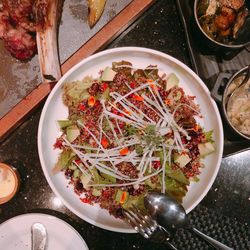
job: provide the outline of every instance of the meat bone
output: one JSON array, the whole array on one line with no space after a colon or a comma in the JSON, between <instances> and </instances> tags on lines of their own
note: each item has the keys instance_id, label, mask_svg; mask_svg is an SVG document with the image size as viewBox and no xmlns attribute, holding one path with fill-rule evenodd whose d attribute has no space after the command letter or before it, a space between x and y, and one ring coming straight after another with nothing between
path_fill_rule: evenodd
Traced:
<instances>
[{"instance_id":1,"label":"meat bone","mask_svg":"<svg viewBox=\"0 0 250 250\"><path fill-rule=\"evenodd\" d=\"M61 77L61 71L58 53L58 28L59 22L61 15L62 10L63 0L36 0L34 7L34 9L36 20L36 36L38 56L42 78L43 82L51 82L58 81Z\"/></svg>"}]
</instances>

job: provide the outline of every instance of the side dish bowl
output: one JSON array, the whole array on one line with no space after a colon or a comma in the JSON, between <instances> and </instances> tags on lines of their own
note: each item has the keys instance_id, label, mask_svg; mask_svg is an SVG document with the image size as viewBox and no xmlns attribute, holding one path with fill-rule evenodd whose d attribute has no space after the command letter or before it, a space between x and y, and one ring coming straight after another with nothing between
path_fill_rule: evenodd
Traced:
<instances>
[{"instance_id":1,"label":"side dish bowl","mask_svg":"<svg viewBox=\"0 0 250 250\"><path fill-rule=\"evenodd\" d=\"M214 86L212 90L212 96L219 102L220 102L223 115L226 121L229 128L232 133L231 137L235 139L245 139L250 140L250 135L245 134L240 131L235 127L228 114L227 108L229 99L232 95L232 94L238 87L238 86L243 80L248 70L249 65L239 70L235 73L234 74L226 73L221 73L218 77ZM227 80L225 86L223 86L224 89L222 94L219 93L220 87L221 89L223 84L224 84L223 80ZM237 95L235 102L239 102L242 101ZM250 100L248 98L248 104ZM241 105L243 109L242 102L241 104ZM241 114L236 114L239 115Z\"/></svg>"},{"instance_id":2,"label":"side dish bowl","mask_svg":"<svg viewBox=\"0 0 250 250\"><path fill-rule=\"evenodd\" d=\"M125 60L130 62L137 68L144 68L149 65L157 65L162 72L171 72L176 74L180 81L180 85L188 95L196 96L195 102L200 105L201 113L204 116L200 123L208 131L213 129L213 137L216 150L204 160L205 166L201 171L198 182L194 182L188 187L188 192L183 201L183 205L188 213L197 206L207 193L211 187L216 177L221 163L224 139L221 118L215 102L211 97L208 88L196 74L184 64L178 60L161 52L145 48L131 47L122 47L103 51L87 58L76 65L64 75L51 92L45 104L41 115L38 132L38 148L41 165L45 176L50 186L56 195L61 199L65 206L78 216L91 224L101 228L117 232L130 233L136 232L122 220L114 218L105 210L96 205L92 206L82 202L69 185L63 173L53 175L52 170L56 162L60 151L53 148L55 142L60 133L57 123L57 120L67 119L68 111L62 100L62 89L65 82L76 80L81 80L84 76L89 75L97 77L100 70L113 63L111 62Z\"/></svg>"},{"instance_id":3,"label":"side dish bowl","mask_svg":"<svg viewBox=\"0 0 250 250\"><path fill-rule=\"evenodd\" d=\"M248 15L241 28L239 34L236 39L234 39L231 41L227 43L221 42L214 39L205 32L199 20L198 10L201 3L205 1L201 0L195 0L194 3L193 8L194 20L197 27L196 26L197 33L202 40L202 44L204 45L211 50L221 52L226 52L234 50L237 50L245 48L248 50L250 49L250 31L249 33L250 26L250 22L249 5L248 1L245 2L246 6L248 9ZM207 1L205 2L209 2L211 1Z\"/></svg>"}]
</instances>

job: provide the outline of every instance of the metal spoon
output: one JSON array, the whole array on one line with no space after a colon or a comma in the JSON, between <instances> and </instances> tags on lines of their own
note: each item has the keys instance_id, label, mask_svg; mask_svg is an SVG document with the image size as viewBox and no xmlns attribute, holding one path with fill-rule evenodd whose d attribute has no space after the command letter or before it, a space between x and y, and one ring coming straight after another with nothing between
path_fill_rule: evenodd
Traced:
<instances>
[{"instance_id":1,"label":"metal spoon","mask_svg":"<svg viewBox=\"0 0 250 250\"><path fill-rule=\"evenodd\" d=\"M204 234L195 228L191 227L188 223L185 210L182 205L172 198L164 194L156 192L150 192L145 196L144 201L145 206L151 216L162 226L167 230L172 231L176 230L178 228L189 228L195 233L208 242L217 249L222 250L232 250L232 249L208 236Z\"/></svg>"},{"instance_id":2,"label":"metal spoon","mask_svg":"<svg viewBox=\"0 0 250 250\"><path fill-rule=\"evenodd\" d=\"M47 234L45 226L41 223L33 223L31 227L32 245L32 250L45 250L46 246L47 238Z\"/></svg>"}]
</instances>

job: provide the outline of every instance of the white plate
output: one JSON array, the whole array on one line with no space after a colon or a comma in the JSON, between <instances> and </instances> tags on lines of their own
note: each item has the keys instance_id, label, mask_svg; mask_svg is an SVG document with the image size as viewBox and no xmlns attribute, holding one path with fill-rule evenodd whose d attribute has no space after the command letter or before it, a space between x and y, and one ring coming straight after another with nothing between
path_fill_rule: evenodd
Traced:
<instances>
[{"instance_id":1,"label":"white plate","mask_svg":"<svg viewBox=\"0 0 250 250\"><path fill-rule=\"evenodd\" d=\"M14 217L6 221L0 225L0 248L6 250L31 250L31 227L33 223L39 222L43 224L46 228L47 234L47 246L46 250L69 250L89 250L85 242L80 235L74 228L64 221L56 217L45 214L35 213L28 213L30 214L25 214Z\"/></svg>"},{"instance_id":2,"label":"white plate","mask_svg":"<svg viewBox=\"0 0 250 250\"><path fill-rule=\"evenodd\" d=\"M197 96L196 102L200 104L201 112L204 116L203 125L207 131L213 129L214 133L216 152L206 158L205 162L206 166L202 171L199 182L190 184L188 193L184 199L183 204L187 212L190 212L203 198L207 193L213 183L218 171L221 162L223 147L223 132L221 120L217 107L215 103L210 96L210 92L200 78L184 64L173 57L157 51L143 48L131 47L124 47L107 50L96 54L82 61L65 74L55 87L49 96L42 111L38 133L38 147L41 164L45 175L49 184L55 193L61 198L63 202L70 210L83 219L88 222L99 227L113 231L130 233L135 232L126 223L109 215L107 211L100 209L97 205L93 207L80 201L78 196L74 194L72 188L67 188L67 181L63 174L53 175L51 171L58 158L59 150L54 150L53 145L60 133L56 121L62 119L66 119L68 115L67 109L62 102L62 87L65 82L82 79L86 75L98 76L98 72L106 67L111 65L111 62L125 60L130 61L134 66L138 68L150 65L158 65L159 69L164 72L175 72L180 80L180 85L184 88L186 93Z\"/></svg>"}]
</instances>

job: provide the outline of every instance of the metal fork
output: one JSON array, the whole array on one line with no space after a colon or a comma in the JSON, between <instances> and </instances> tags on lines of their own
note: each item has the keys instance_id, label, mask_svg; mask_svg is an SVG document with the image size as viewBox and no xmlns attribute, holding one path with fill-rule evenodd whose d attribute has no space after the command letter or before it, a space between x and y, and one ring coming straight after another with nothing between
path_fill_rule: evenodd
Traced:
<instances>
[{"instance_id":1,"label":"metal fork","mask_svg":"<svg viewBox=\"0 0 250 250\"><path fill-rule=\"evenodd\" d=\"M177 249L174 245L169 242L170 238L170 234L153 219L150 215L133 205L132 206L129 210L123 209L123 214L126 221L129 224L140 234L145 238L153 241L158 243L162 243L166 244L169 248L173 250L177 250Z\"/></svg>"}]
</instances>

